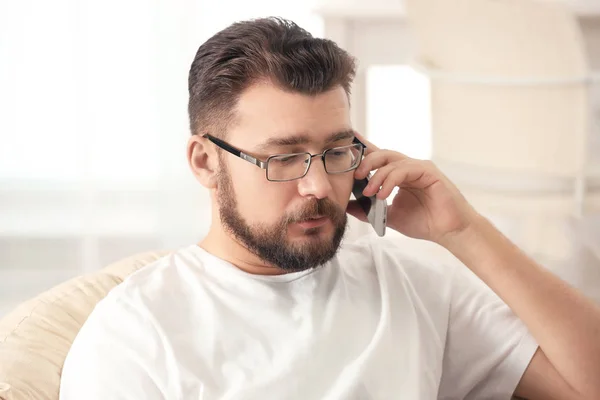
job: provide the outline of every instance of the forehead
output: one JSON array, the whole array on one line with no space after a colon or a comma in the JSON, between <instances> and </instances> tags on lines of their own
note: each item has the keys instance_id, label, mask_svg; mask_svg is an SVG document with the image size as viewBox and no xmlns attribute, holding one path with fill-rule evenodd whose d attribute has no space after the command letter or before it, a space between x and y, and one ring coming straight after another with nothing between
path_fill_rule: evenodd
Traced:
<instances>
[{"instance_id":1,"label":"forehead","mask_svg":"<svg viewBox=\"0 0 600 400\"><path fill-rule=\"evenodd\" d=\"M308 95L284 91L269 83L260 83L252 86L242 93L236 108L236 122L229 133L228 138L239 146L252 147L276 137L289 137L295 135L308 136L311 142L318 143L325 140L332 133L351 130L350 111L349 101L343 87L336 87L329 91L314 95Z\"/></svg>"}]
</instances>

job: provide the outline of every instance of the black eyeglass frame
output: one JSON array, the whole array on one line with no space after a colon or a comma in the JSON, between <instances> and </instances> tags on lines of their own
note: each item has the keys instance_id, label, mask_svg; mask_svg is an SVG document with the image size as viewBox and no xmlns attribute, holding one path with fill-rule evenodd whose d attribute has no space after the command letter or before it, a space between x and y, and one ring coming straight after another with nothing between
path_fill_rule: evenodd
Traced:
<instances>
[{"instance_id":1,"label":"black eyeglass frame","mask_svg":"<svg viewBox=\"0 0 600 400\"><path fill-rule=\"evenodd\" d=\"M306 152L283 154L277 154L269 156L265 162L247 154L226 142L207 133L201 136L207 139L222 149L258 167L265 170L265 176L268 181L277 182L285 182L303 178L307 174L312 163L312 158L320 156L324 164L326 172L329 174L339 174L355 170L361 163L366 147L358 138L354 137L352 145L342 146L332 148L324 150L322 153L313 154ZM270 160L276 157L302 155L309 155L308 164L303 175L292 179L278 180L269 179L268 168L269 160ZM354 166L344 171L332 172L327 171L325 160L326 153L332 150L349 147L360 143L361 147L361 152L359 156L359 162Z\"/></svg>"}]
</instances>

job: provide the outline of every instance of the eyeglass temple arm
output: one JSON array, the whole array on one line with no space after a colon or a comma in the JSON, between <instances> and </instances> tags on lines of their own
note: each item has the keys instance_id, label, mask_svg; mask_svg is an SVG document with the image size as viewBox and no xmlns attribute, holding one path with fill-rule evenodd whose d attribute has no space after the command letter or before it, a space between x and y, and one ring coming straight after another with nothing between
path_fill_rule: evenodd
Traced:
<instances>
[{"instance_id":1,"label":"eyeglass temple arm","mask_svg":"<svg viewBox=\"0 0 600 400\"><path fill-rule=\"evenodd\" d=\"M353 139L353 143L356 144L361 144L365 149L366 147L367 146L363 143L355 136Z\"/></svg>"},{"instance_id":2,"label":"eyeglass temple arm","mask_svg":"<svg viewBox=\"0 0 600 400\"><path fill-rule=\"evenodd\" d=\"M226 151L251 163L254 164L263 169L266 169L267 163L259 160L239 150L225 142L219 139L208 134L204 134L203 137L208 139L219 147Z\"/></svg>"}]
</instances>

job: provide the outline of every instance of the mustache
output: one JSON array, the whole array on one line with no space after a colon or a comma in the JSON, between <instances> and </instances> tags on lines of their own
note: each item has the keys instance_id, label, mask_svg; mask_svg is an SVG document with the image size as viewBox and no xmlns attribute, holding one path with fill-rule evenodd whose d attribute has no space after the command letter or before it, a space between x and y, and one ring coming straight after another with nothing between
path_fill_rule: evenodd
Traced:
<instances>
[{"instance_id":1,"label":"mustache","mask_svg":"<svg viewBox=\"0 0 600 400\"><path fill-rule=\"evenodd\" d=\"M330 218L334 222L342 220L345 213L343 210L329 199L323 198L325 199L318 199L312 200L308 203L300 210L291 215L289 215L286 222L288 223L292 223L309 219L321 216Z\"/></svg>"}]
</instances>

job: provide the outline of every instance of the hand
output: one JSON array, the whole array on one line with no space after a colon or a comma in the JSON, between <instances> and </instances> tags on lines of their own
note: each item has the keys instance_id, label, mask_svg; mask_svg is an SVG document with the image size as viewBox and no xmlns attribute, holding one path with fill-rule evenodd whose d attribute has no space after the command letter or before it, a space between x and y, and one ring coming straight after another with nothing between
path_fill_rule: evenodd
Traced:
<instances>
[{"instance_id":1,"label":"hand","mask_svg":"<svg viewBox=\"0 0 600 400\"><path fill-rule=\"evenodd\" d=\"M377 195L377 199L386 199L396 187L401 188L388 208L387 226L409 237L441 243L445 238L462 232L469 228L478 215L453 183L444 176L431 161L412 159L398 152L380 149L357 134L358 138L367 146L365 157L354 175L355 179L364 179L373 170L378 170L370 179L370 183L362 193L367 196ZM366 216L356 201L351 201L346 212L363 221L367 221Z\"/></svg>"}]
</instances>

